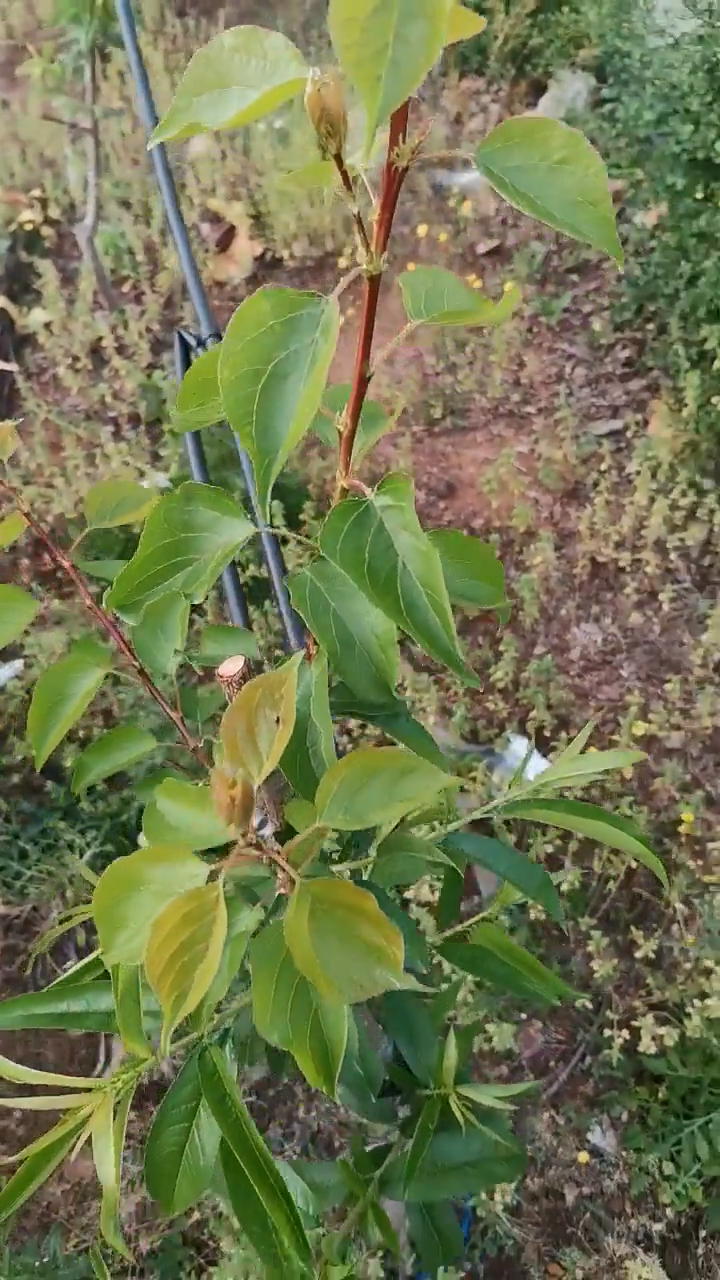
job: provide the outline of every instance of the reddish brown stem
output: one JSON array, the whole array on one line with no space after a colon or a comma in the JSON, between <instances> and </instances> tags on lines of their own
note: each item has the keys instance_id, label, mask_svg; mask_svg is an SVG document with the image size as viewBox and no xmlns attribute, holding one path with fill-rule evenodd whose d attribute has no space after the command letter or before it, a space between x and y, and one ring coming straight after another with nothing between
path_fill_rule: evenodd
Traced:
<instances>
[{"instance_id":1,"label":"reddish brown stem","mask_svg":"<svg viewBox=\"0 0 720 1280\"><path fill-rule=\"evenodd\" d=\"M157 687L146 669L136 656L130 644L112 617L97 604L82 576L67 555L56 545L51 536L34 517L11 486L0 479L0 485L10 495L32 531L45 548L53 561L68 577L86 608L93 618L106 633L131 668L146 691L173 725L185 746L195 757L204 769L209 769L209 764L202 747L191 735L182 717L172 706Z\"/></svg>"},{"instance_id":2,"label":"reddish brown stem","mask_svg":"<svg viewBox=\"0 0 720 1280\"><path fill-rule=\"evenodd\" d=\"M408 100L392 114L390 124L387 153L384 169L371 249L371 259L368 264L353 379L340 442L338 482L339 494L347 488L347 481L351 474L353 449L362 410L368 391L372 375L371 358L384 266L384 261L400 194L408 169L408 161L401 158L407 137L410 104Z\"/></svg>"}]
</instances>

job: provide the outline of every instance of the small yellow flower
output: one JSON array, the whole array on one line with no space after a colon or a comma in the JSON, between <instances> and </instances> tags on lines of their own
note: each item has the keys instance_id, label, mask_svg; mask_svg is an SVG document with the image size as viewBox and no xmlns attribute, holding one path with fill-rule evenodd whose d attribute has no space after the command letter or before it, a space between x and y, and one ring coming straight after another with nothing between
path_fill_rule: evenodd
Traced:
<instances>
[{"instance_id":1,"label":"small yellow flower","mask_svg":"<svg viewBox=\"0 0 720 1280\"><path fill-rule=\"evenodd\" d=\"M638 720L633 722L631 729L631 733L633 737L637 737L639 738L644 736L651 730L651 726L645 722Z\"/></svg>"},{"instance_id":2,"label":"small yellow flower","mask_svg":"<svg viewBox=\"0 0 720 1280\"><path fill-rule=\"evenodd\" d=\"M472 283L472 289L478 290L482 288L482 280L476 278Z\"/></svg>"},{"instance_id":3,"label":"small yellow flower","mask_svg":"<svg viewBox=\"0 0 720 1280\"><path fill-rule=\"evenodd\" d=\"M466 217L470 215L473 211L473 204L470 199L466 199L461 203L459 211L462 216Z\"/></svg>"},{"instance_id":4,"label":"small yellow flower","mask_svg":"<svg viewBox=\"0 0 720 1280\"><path fill-rule=\"evenodd\" d=\"M682 823L687 825L691 825L695 822L695 817L694 812L687 810L681 812L679 816Z\"/></svg>"},{"instance_id":5,"label":"small yellow flower","mask_svg":"<svg viewBox=\"0 0 720 1280\"><path fill-rule=\"evenodd\" d=\"M688 947L693 947L696 943L696 937L693 935L688 935L685 940Z\"/></svg>"},{"instance_id":6,"label":"small yellow flower","mask_svg":"<svg viewBox=\"0 0 720 1280\"><path fill-rule=\"evenodd\" d=\"M428 224L424 223L420 223L416 228L416 234L419 239L423 239L427 237L429 230Z\"/></svg>"},{"instance_id":7,"label":"small yellow flower","mask_svg":"<svg viewBox=\"0 0 720 1280\"><path fill-rule=\"evenodd\" d=\"M504 283L503 288L503 293L508 293L516 287L514 281L509 280Z\"/></svg>"},{"instance_id":8,"label":"small yellow flower","mask_svg":"<svg viewBox=\"0 0 720 1280\"><path fill-rule=\"evenodd\" d=\"M449 237L447 231L440 231L437 236L438 243L446 243Z\"/></svg>"},{"instance_id":9,"label":"small yellow flower","mask_svg":"<svg viewBox=\"0 0 720 1280\"><path fill-rule=\"evenodd\" d=\"M411 272L416 270L416 263L411 261L406 264L406 270Z\"/></svg>"},{"instance_id":10,"label":"small yellow flower","mask_svg":"<svg viewBox=\"0 0 720 1280\"><path fill-rule=\"evenodd\" d=\"M578 1164L583 1165L587 1165L591 1160L591 1156L587 1150L579 1150L576 1155L576 1160Z\"/></svg>"},{"instance_id":11,"label":"small yellow flower","mask_svg":"<svg viewBox=\"0 0 720 1280\"><path fill-rule=\"evenodd\" d=\"M473 286L478 280L478 277L476 273L468 273L465 277L466 282Z\"/></svg>"}]
</instances>

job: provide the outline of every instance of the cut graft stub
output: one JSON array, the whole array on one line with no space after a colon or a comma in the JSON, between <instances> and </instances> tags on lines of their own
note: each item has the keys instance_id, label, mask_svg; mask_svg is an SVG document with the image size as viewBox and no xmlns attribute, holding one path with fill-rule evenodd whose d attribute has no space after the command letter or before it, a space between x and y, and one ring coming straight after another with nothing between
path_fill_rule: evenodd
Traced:
<instances>
[{"instance_id":1,"label":"cut graft stub","mask_svg":"<svg viewBox=\"0 0 720 1280\"><path fill-rule=\"evenodd\" d=\"M231 703L237 694L251 676L251 669L250 660L244 655L238 655L226 659L216 670L216 677L224 692L228 702Z\"/></svg>"}]
</instances>

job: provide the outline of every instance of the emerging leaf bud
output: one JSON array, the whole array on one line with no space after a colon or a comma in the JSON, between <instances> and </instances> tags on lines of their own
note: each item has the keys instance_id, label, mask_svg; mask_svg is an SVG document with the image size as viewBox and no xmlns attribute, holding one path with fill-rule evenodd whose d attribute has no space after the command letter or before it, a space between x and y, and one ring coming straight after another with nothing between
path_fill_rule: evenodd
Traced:
<instances>
[{"instance_id":1,"label":"emerging leaf bud","mask_svg":"<svg viewBox=\"0 0 720 1280\"><path fill-rule=\"evenodd\" d=\"M309 74L305 94L305 109L317 135L319 148L322 156L327 159L343 155L348 125L344 87L339 73L336 69L325 73L313 67Z\"/></svg>"},{"instance_id":2,"label":"emerging leaf bud","mask_svg":"<svg viewBox=\"0 0 720 1280\"><path fill-rule=\"evenodd\" d=\"M245 776L235 777L223 766L217 766L211 771L210 784L214 810L222 821L239 832L247 832L252 822L255 808L255 791L249 780Z\"/></svg>"}]
</instances>

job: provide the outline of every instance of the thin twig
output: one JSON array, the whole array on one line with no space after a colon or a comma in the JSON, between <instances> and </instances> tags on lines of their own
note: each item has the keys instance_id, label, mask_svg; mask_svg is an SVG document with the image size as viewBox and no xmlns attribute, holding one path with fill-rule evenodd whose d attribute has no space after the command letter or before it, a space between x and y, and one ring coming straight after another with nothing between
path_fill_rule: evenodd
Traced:
<instances>
[{"instance_id":1,"label":"thin twig","mask_svg":"<svg viewBox=\"0 0 720 1280\"><path fill-rule=\"evenodd\" d=\"M342 153L335 153L332 157L348 199L349 208L353 217L359 240L368 260L372 253L370 240L357 200L357 196L354 185L346 166Z\"/></svg>"},{"instance_id":2,"label":"thin twig","mask_svg":"<svg viewBox=\"0 0 720 1280\"><path fill-rule=\"evenodd\" d=\"M396 334L378 354L373 363L373 375L384 364L398 347L411 336L420 325L415 321L410 321Z\"/></svg>"},{"instance_id":3,"label":"thin twig","mask_svg":"<svg viewBox=\"0 0 720 1280\"><path fill-rule=\"evenodd\" d=\"M569 1060L547 1083L542 1091L542 1097L546 1102L558 1093L569 1077L589 1051L590 1042L602 1022L605 1012L604 1003L600 1011L591 1025L583 1036L580 1044Z\"/></svg>"},{"instance_id":4,"label":"thin twig","mask_svg":"<svg viewBox=\"0 0 720 1280\"><path fill-rule=\"evenodd\" d=\"M204 769L209 768L209 763L201 744L194 739L181 716L174 709L154 683L149 673L136 656L130 644L114 620L94 599L83 577L67 555L56 544L46 529L38 522L22 500L16 490L0 478L0 487L11 496L17 508L25 518L29 527L46 549L54 563L66 574L89 613L108 636L134 672L138 680L166 717L172 723L185 746L195 757Z\"/></svg>"},{"instance_id":5,"label":"thin twig","mask_svg":"<svg viewBox=\"0 0 720 1280\"><path fill-rule=\"evenodd\" d=\"M100 130L97 108L98 77L97 72L97 52L93 44L88 51L84 69L84 95L88 118L86 134L86 153L87 159L85 212L83 218L73 229L83 257L93 272L98 290L109 311L117 308L117 300L108 275L98 253L96 242L99 220L99 192L101 165L101 153Z\"/></svg>"}]
</instances>

